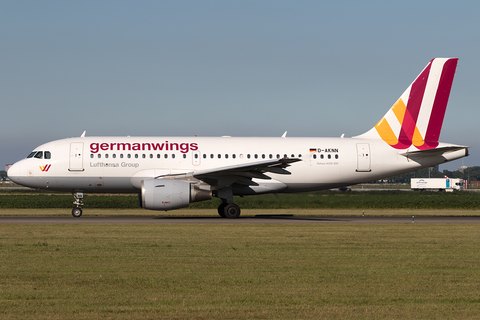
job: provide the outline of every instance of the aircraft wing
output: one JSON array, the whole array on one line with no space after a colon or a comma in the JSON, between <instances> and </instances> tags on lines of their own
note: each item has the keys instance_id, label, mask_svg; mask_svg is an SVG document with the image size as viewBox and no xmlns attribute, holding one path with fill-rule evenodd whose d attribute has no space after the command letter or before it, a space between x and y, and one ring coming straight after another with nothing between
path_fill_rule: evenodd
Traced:
<instances>
[{"instance_id":1,"label":"aircraft wing","mask_svg":"<svg viewBox=\"0 0 480 320\"><path fill-rule=\"evenodd\" d=\"M193 172L193 177L203 181L216 188L222 188L233 184L234 183L246 185L252 185L252 178L263 179L272 179L263 173L290 174L289 170L284 170L292 163L300 161L302 159L294 158L284 158L282 159L276 159L268 160L245 164L236 165L196 171Z\"/></svg>"}]
</instances>

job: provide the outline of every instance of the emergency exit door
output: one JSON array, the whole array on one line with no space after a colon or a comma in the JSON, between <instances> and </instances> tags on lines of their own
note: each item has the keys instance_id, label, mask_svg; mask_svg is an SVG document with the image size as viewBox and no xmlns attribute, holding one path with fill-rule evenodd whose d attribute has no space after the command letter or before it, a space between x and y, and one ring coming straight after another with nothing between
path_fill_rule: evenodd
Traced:
<instances>
[{"instance_id":1,"label":"emergency exit door","mask_svg":"<svg viewBox=\"0 0 480 320\"><path fill-rule=\"evenodd\" d=\"M371 170L371 158L369 144L367 143L361 143L356 145L357 147L357 167L356 171L359 172L370 172Z\"/></svg>"},{"instance_id":2,"label":"emergency exit door","mask_svg":"<svg viewBox=\"0 0 480 320\"><path fill-rule=\"evenodd\" d=\"M83 143L76 142L72 142L70 145L69 169L69 171L82 171L84 170L83 165Z\"/></svg>"}]
</instances>

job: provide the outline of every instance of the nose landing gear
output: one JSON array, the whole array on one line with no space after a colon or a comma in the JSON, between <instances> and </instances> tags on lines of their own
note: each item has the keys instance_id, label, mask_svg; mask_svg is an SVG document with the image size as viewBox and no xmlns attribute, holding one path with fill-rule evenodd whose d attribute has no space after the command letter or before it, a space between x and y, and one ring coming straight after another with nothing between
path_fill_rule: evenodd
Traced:
<instances>
[{"instance_id":1,"label":"nose landing gear","mask_svg":"<svg viewBox=\"0 0 480 320\"><path fill-rule=\"evenodd\" d=\"M75 217L79 217L82 215L82 211L81 207L84 205L83 200L83 193L81 192L77 192L76 194L72 193L72 196L73 194L75 201L72 203L77 206L76 207L72 209L72 216Z\"/></svg>"}]
</instances>

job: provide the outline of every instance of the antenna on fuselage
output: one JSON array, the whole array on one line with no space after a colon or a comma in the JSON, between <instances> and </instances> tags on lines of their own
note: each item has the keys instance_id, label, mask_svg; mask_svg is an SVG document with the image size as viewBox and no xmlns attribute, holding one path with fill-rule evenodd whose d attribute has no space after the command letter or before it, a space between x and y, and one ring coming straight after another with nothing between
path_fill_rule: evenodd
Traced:
<instances>
[{"instance_id":1,"label":"antenna on fuselage","mask_svg":"<svg viewBox=\"0 0 480 320\"><path fill-rule=\"evenodd\" d=\"M285 138L287 134L287 132L286 130L282 136L282 138Z\"/></svg>"},{"instance_id":2,"label":"antenna on fuselage","mask_svg":"<svg viewBox=\"0 0 480 320\"><path fill-rule=\"evenodd\" d=\"M86 131L84 131L80 137L84 138L86 134Z\"/></svg>"}]
</instances>

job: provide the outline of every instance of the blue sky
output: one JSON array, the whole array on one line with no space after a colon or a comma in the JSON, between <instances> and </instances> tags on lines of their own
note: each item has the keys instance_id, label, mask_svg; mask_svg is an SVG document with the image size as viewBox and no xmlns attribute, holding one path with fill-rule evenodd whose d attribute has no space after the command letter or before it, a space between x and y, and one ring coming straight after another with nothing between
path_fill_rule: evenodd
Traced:
<instances>
[{"instance_id":1,"label":"blue sky","mask_svg":"<svg viewBox=\"0 0 480 320\"><path fill-rule=\"evenodd\" d=\"M391 3L384 1L349 2L345 1L0 1L0 102L2 113L0 131L0 168L24 157L37 146L48 141L80 135L85 129L88 136L112 135L185 136L280 136L288 129L288 136L352 136L363 133L375 125L429 61L435 57L459 57L459 61L440 141L472 146L471 156L439 168L452 170L462 165L480 166L480 142L478 138L480 80L479 1L406 1Z\"/></svg>"}]
</instances>

